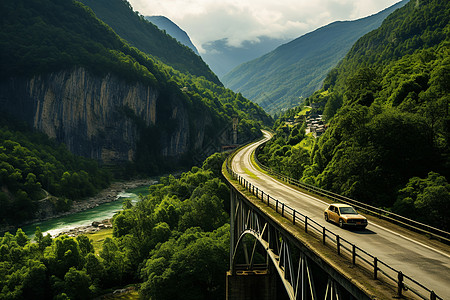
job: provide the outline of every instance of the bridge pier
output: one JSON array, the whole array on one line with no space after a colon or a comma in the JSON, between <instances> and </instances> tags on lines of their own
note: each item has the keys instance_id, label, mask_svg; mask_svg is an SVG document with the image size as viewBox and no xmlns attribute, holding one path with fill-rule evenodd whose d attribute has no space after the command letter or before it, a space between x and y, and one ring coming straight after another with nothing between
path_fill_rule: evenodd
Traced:
<instances>
[{"instance_id":1,"label":"bridge pier","mask_svg":"<svg viewBox=\"0 0 450 300\"><path fill-rule=\"evenodd\" d=\"M277 273L266 270L253 270L251 271L238 271L233 275L231 271L227 272L226 283L226 299L233 300L277 300L286 299L286 297L280 297L277 295L280 290L277 286Z\"/></svg>"}]
</instances>

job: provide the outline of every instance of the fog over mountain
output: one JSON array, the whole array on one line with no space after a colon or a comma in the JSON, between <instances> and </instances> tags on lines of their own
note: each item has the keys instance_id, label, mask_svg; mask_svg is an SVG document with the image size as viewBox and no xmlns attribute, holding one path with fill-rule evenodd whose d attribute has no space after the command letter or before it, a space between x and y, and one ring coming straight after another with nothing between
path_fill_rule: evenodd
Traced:
<instances>
[{"instance_id":1,"label":"fog over mountain","mask_svg":"<svg viewBox=\"0 0 450 300\"><path fill-rule=\"evenodd\" d=\"M221 79L226 74L236 67L241 64L259 57L273 50L281 44L288 42L286 39L278 39L267 37L260 37L258 42L244 41L241 47L229 46L227 39L216 40L202 45L203 49L207 52L201 54L202 57L216 75Z\"/></svg>"}]
</instances>

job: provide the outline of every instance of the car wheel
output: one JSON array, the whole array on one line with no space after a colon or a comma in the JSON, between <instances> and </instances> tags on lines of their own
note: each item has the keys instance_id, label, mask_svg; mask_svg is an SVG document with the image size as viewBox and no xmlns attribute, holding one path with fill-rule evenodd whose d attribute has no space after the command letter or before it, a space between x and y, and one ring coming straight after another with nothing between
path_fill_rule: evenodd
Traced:
<instances>
[{"instance_id":1,"label":"car wheel","mask_svg":"<svg viewBox=\"0 0 450 300\"><path fill-rule=\"evenodd\" d=\"M325 221L329 222L329 219L327 214L325 213L324 215Z\"/></svg>"},{"instance_id":2,"label":"car wheel","mask_svg":"<svg viewBox=\"0 0 450 300\"><path fill-rule=\"evenodd\" d=\"M342 219L339 219L339 227L343 228L344 227L344 223Z\"/></svg>"}]
</instances>

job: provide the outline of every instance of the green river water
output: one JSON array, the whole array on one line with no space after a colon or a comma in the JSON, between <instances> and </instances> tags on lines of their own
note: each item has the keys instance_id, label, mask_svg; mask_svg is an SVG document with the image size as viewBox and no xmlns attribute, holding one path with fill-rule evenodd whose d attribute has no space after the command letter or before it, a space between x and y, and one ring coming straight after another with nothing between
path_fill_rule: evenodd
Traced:
<instances>
[{"instance_id":1,"label":"green river water","mask_svg":"<svg viewBox=\"0 0 450 300\"><path fill-rule=\"evenodd\" d=\"M112 217L118 211L122 210L122 204L125 199L130 198L134 204L139 200L139 194L144 195L148 195L148 186L140 187L123 192L118 195L118 200L112 202L101 204L94 208L69 215L35 223L22 227L22 229L29 238L33 238L37 226L38 225L45 236L48 232L53 238L60 233L78 227L91 225L95 221L101 221Z\"/></svg>"}]
</instances>

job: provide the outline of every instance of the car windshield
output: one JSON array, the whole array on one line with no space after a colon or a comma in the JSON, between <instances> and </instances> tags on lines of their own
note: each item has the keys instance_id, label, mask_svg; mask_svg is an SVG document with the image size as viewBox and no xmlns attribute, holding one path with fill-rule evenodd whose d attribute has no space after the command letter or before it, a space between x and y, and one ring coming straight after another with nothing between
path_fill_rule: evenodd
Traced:
<instances>
[{"instance_id":1,"label":"car windshield","mask_svg":"<svg viewBox=\"0 0 450 300\"><path fill-rule=\"evenodd\" d=\"M339 210L340 208L340 213L343 214L357 214L357 213L354 208L350 207L340 207Z\"/></svg>"}]
</instances>

